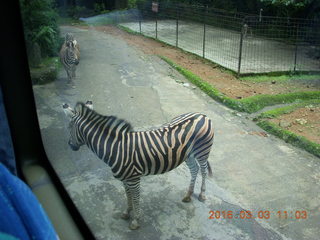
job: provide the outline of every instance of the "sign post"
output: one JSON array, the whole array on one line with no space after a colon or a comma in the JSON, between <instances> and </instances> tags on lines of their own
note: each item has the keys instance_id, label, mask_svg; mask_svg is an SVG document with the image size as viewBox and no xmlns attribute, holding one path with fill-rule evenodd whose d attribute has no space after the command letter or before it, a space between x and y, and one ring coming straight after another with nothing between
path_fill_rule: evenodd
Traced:
<instances>
[{"instance_id":1,"label":"sign post","mask_svg":"<svg viewBox=\"0 0 320 240\"><path fill-rule=\"evenodd\" d=\"M158 33L157 28L158 28L157 25L157 15L159 6L158 2L152 2L152 12L157 13L155 14L156 16L156 30L155 28L156 32L156 40L158 37L157 31Z\"/></svg>"},{"instance_id":2,"label":"sign post","mask_svg":"<svg viewBox=\"0 0 320 240\"><path fill-rule=\"evenodd\" d=\"M152 2L152 11L156 13L158 13L158 9L159 5L158 2Z\"/></svg>"}]
</instances>

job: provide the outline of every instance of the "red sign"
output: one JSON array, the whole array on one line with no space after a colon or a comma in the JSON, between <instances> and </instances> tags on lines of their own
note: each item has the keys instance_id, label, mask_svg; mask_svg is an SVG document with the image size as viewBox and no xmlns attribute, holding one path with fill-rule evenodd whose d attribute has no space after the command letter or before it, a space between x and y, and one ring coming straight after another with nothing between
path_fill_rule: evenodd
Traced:
<instances>
[{"instance_id":1,"label":"red sign","mask_svg":"<svg viewBox=\"0 0 320 240\"><path fill-rule=\"evenodd\" d=\"M159 4L156 2L152 2L152 11L154 12L158 12L158 8Z\"/></svg>"}]
</instances>

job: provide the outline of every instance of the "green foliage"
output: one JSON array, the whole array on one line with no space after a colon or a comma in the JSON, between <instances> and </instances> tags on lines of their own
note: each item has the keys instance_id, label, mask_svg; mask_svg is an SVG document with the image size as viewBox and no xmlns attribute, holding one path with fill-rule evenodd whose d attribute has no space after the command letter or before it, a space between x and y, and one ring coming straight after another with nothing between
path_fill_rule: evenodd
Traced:
<instances>
[{"instance_id":1,"label":"green foliage","mask_svg":"<svg viewBox=\"0 0 320 240\"><path fill-rule=\"evenodd\" d=\"M287 106L270 110L262 113L257 117L254 120L256 121L261 119L274 118L275 118L281 115L290 113L297 109L302 107L318 105L320 104L320 100L318 99L313 99L315 100L310 100L304 101L300 103Z\"/></svg>"},{"instance_id":2,"label":"green foliage","mask_svg":"<svg viewBox=\"0 0 320 240\"><path fill-rule=\"evenodd\" d=\"M105 4L103 3L94 3L94 11L97 13L99 13L105 10L106 8L105 9Z\"/></svg>"},{"instance_id":3,"label":"green foliage","mask_svg":"<svg viewBox=\"0 0 320 240\"><path fill-rule=\"evenodd\" d=\"M274 12L277 16L292 17L306 17L305 14L310 11L312 5L314 5L317 0L260 0L260 1L264 6L266 8L270 11Z\"/></svg>"},{"instance_id":4,"label":"green foliage","mask_svg":"<svg viewBox=\"0 0 320 240\"><path fill-rule=\"evenodd\" d=\"M39 45L40 47L42 57L58 55L57 54L59 46L59 30L57 24L57 18L58 16L56 11L52 0L36 0L30 1L24 0L20 0L21 12L23 21L24 29L24 33L27 45L27 49L30 57L30 50L31 52L35 43Z\"/></svg>"},{"instance_id":5,"label":"green foliage","mask_svg":"<svg viewBox=\"0 0 320 240\"><path fill-rule=\"evenodd\" d=\"M297 8L305 7L306 5L311 3L314 0L259 0L262 2L270 4L277 6L282 7L286 6L287 7L289 6Z\"/></svg>"},{"instance_id":6,"label":"green foliage","mask_svg":"<svg viewBox=\"0 0 320 240\"><path fill-rule=\"evenodd\" d=\"M320 99L316 99L312 100L305 101L301 103L291 105L275 109L261 113L258 117L253 120L258 121L257 125L264 129L266 131L270 133L279 137L289 143L302 148L315 155L320 157L320 145L310 141L303 137L299 136L272 123L265 119L271 118L275 118L281 115L290 113L299 108L304 107L318 105L320 104Z\"/></svg>"},{"instance_id":7,"label":"green foliage","mask_svg":"<svg viewBox=\"0 0 320 240\"><path fill-rule=\"evenodd\" d=\"M173 67L183 75L191 82L197 86L209 96L214 99L220 102L233 109L240 111L245 111L245 109L243 105L238 101L228 97L223 94L213 87L213 86L206 82L201 79L201 78L189 71L176 64L172 61L166 57L160 56L166 62Z\"/></svg>"},{"instance_id":8,"label":"green foliage","mask_svg":"<svg viewBox=\"0 0 320 240\"><path fill-rule=\"evenodd\" d=\"M266 131L276 136L293 145L301 148L315 155L316 156L320 157L320 144L315 143L310 141L304 137L303 136L299 136L287 130L285 130L281 128L274 124L267 121L262 121L257 123L257 125Z\"/></svg>"},{"instance_id":9,"label":"green foliage","mask_svg":"<svg viewBox=\"0 0 320 240\"><path fill-rule=\"evenodd\" d=\"M58 57L52 57L50 58L45 58L39 66L35 67L31 67L30 70L32 82L34 84L38 84L40 85L48 83L54 81L57 77L57 75L58 69L62 67Z\"/></svg>"},{"instance_id":10,"label":"green foliage","mask_svg":"<svg viewBox=\"0 0 320 240\"><path fill-rule=\"evenodd\" d=\"M137 4L138 0L128 0L128 9L135 8L137 7Z\"/></svg>"},{"instance_id":11,"label":"green foliage","mask_svg":"<svg viewBox=\"0 0 320 240\"><path fill-rule=\"evenodd\" d=\"M284 94L272 95L258 95L239 100L243 105L246 112L251 113L258 111L262 109L267 106L270 106L278 104L292 103L298 101L302 101L314 99L320 99L320 91L315 91L311 92L297 92Z\"/></svg>"},{"instance_id":12,"label":"green foliage","mask_svg":"<svg viewBox=\"0 0 320 240\"><path fill-rule=\"evenodd\" d=\"M285 94L271 95L258 95L239 100L232 99L226 96L220 92L211 85L200 78L191 72L179 66L167 58L165 57L160 57L164 60L187 78L191 82L193 83L212 98L220 102L233 109L244 112L253 113L258 111L262 109L267 106L270 106L278 104L290 103L298 101L316 99L320 99L320 91L310 92L298 92Z\"/></svg>"},{"instance_id":13,"label":"green foliage","mask_svg":"<svg viewBox=\"0 0 320 240\"><path fill-rule=\"evenodd\" d=\"M117 25L118 28L131 34L135 35L139 35L141 34L137 32L132 30L132 29L129 28L121 25Z\"/></svg>"},{"instance_id":14,"label":"green foliage","mask_svg":"<svg viewBox=\"0 0 320 240\"><path fill-rule=\"evenodd\" d=\"M316 80L320 79L320 75L318 74L306 74L288 75L290 74L284 75L286 74L281 73L281 75L274 75L266 74L252 75L240 77L240 80L251 82L259 83L264 82L270 82L274 81L279 82L286 82L290 80Z\"/></svg>"},{"instance_id":15,"label":"green foliage","mask_svg":"<svg viewBox=\"0 0 320 240\"><path fill-rule=\"evenodd\" d=\"M86 9L85 7L81 6L71 6L73 7L69 7L67 10L67 12L68 16L72 17L74 19L79 19L79 18L81 15Z\"/></svg>"}]
</instances>

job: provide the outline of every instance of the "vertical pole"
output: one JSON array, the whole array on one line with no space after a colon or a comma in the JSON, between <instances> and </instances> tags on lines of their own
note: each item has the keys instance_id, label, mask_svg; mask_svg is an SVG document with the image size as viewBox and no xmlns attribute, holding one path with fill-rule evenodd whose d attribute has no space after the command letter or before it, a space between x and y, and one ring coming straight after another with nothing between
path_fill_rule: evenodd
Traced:
<instances>
[{"instance_id":1,"label":"vertical pole","mask_svg":"<svg viewBox=\"0 0 320 240\"><path fill-rule=\"evenodd\" d=\"M203 36L203 58L205 58L205 47L206 33L206 25L204 22Z\"/></svg>"},{"instance_id":2,"label":"vertical pole","mask_svg":"<svg viewBox=\"0 0 320 240\"><path fill-rule=\"evenodd\" d=\"M139 29L141 35L141 18L139 21Z\"/></svg>"},{"instance_id":3,"label":"vertical pole","mask_svg":"<svg viewBox=\"0 0 320 240\"><path fill-rule=\"evenodd\" d=\"M263 21L262 20L262 15L263 9L261 7L259 14L259 22Z\"/></svg>"},{"instance_id":4,"label":"vertical pole","mask_svg":"<svg viewBox=\"0 0 320 240\"><path fill-rule=\"evenodd\" d=\"M294 63L294 67L293 71L294 73L296 72L297 60L298 45L298 24L296 27L296 35L295 46L295 50Z\"/></svg>"},{"instance_id":5,"label":"vertical pole","mask_svg":"<svg viewBox=\"0 0 320 240\"><path fill-rule=\"evenodd\" d=\"M294 73L296 72L297 60L298 45L296 41L295 47L295 51L294 64L294 71L293 69Z\"/></svg>"},{"instance_id":6,"label":"vertical pole","mask_svg":"<svg viewBox=\"0 0 320 240\"><path fill-rule=\"evenodd\" d=\"M205 57L205 49L206 35L206 11L205 9L203 20L204 27L203 30L203 53L202 55L204 59ZM208 6L207 7L208 9Z\"/></svg>"},{"instance_id":7,"label":"vertical pole","mask_svg":"<svg viewBox=\"0 0 320 240\"><path fill-rule=\"evenodd\" d=\"M176 47L178 47L178 29L179 25L178 27L179 22L178 24L179 20L179 7L177 4L176 22Z\"/></svg>"},{"instance_id":8,"label":"vertical pole","mask_svg":"<svg viewBox=\"0 0 320 240\"><path fill-rule=\"evenodd\" d=\"M241 30L240 40L239 53L238 66L238 70L237 74L239 78L240 75L241 67L242 55L243 39L244 25L243 23Z\"/></svg>"},{"instance_id":9,"label":"vertical pole","mask_svg":"<svg viewBox=\"0 0 320 240\"><path fill-rule=\"evenodd\" d=\"M157 18L157 13L156 15L156 40L158 37L158 25L157 27L158 23Z\"/></svg>"}]
</instances>

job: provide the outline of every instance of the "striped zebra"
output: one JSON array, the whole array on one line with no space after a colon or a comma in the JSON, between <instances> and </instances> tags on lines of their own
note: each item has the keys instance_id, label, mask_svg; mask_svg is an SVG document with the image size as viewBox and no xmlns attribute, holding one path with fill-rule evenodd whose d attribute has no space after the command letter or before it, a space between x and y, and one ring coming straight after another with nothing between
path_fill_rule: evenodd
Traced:
<instances>
[{"instance_id":1,"label":"striped zebra","mask_svg":"<svg viewBox=\"0 0 320 240\"><path fill-rule=\"evenodd\" d=\"M60 53L60 59L67 73L68 79L68 83L72 83L74 78L76 77L75 70L76 72L76 67L79 63L80 57L80 49L78 44L71 33L67 33L65 37L65 41L61 48Z\"/></svg>"},{"instance_id":2,"label":"striped zebra","mask_svg":"<svg viewBox=\"0 0 320 240\"><path fill-rule=\"evenodd\" d=\"M131 218L129 229L135 229L139 228L140 208L139 204L140 194L140 180L141 176L160 174L170 171L177 167L185 161L191 172L191 180L189 188L182 202L190 202L193 192L198 171L200 166L202 177L201 191L198 198L201 202L206 199L205 195L207 170L212 177L212 171L208 161L208 158L213 141L214 134L212 124L210 119L204 115L199 113L189 113L181 115L175 118L170 122L155 130L143 131L134 131L129 123L113 116L104 116L99 114L92 109L92 101L85 103L77 103L74 110L66 104L62 105L66 115L70 117L69 129L70 133L69 146L75 151L85 144L101 159L111 167L114 177L122 181L126 192L128 206L127 210L123 213L122 218L127 220Z\"/></svg>"}]
</instances>

